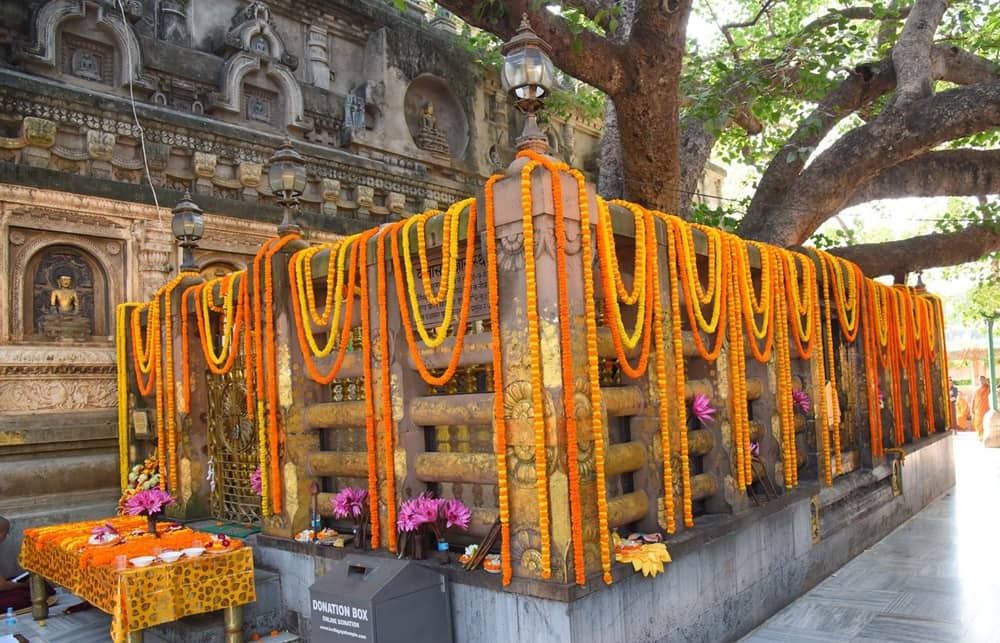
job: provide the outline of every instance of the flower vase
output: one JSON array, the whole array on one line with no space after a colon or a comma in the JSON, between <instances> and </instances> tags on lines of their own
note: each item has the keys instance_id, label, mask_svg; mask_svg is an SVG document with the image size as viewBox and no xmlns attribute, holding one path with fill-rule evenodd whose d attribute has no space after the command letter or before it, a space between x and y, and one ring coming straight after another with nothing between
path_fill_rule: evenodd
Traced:
<instances>
[{"instance_id":1,"label":"flower vase","mask_svg":"<svg viewBox=\"0 0 1000 643\"><path fill-rule=\"evenodd\" d=\"M365 521L354 527L354 545L356 549L367 549L368 523Z\"/></svg>"},{"instance_id":2,"label":"flower vase","mask_svg":"<svg viewBox=\"0 0 1000 643\"><path fill-rule=\"evenodd\" d=\"M156 515L152 514L147 515L147 529L148 533L154 535L155 537L159 537L156 527Z\"/></svg>"},{"instance_id":3,"label":"flower vase","mask_svg":"<svg viewBox=\"0 0 1000 643\"><path fill-rule=\"evenodd\" d=\"M412 533L413 551L413 560L424 560L424 534L419 530Z\"/></svg>"}]
</instances>

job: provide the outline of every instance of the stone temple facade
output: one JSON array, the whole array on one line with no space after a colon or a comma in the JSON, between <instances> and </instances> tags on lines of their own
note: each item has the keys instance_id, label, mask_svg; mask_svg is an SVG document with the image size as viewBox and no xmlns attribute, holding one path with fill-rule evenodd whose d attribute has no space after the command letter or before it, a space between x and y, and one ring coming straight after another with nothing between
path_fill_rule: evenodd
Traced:
<instances>
[{"instance_id":1,"label":"stone temple facade","mask_svg":"<svg viewBox=\"0 0 1000 643\"><path fill-rule=\"evenodd\" d=\"M206 231L194 257L209 277L244 267L265 239L273 235L281 213L267 183L268 158L287 136L305 159L309 176L298 219L314 239L330 238L449 203L474 193L486 177L510 162L522 123L493 74L477 67L458 37L455 22L414 1L403 10L380 0L142 0L0 0L0 439L0 514L13 519L17 533L34 524L107 514L119 494L115 414L114 309L122 301L144 301L175 273L180 257L170 230L171 209L187 189L206 212ZM546 129L556 155L593 171L600 123L551 120ZM13 566L15 551L0 549L0 575Z\"/></svg>"}]
</instances>

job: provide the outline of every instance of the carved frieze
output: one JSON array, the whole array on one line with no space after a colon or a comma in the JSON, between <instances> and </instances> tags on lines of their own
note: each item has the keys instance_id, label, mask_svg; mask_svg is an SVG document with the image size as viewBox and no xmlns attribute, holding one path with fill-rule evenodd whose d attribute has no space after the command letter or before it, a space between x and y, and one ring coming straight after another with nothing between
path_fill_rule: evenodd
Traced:
<instances>
[{"instance_id":1,"label":"carved frieze","mask_svg":"<svg viewBox=\"0 0 1000 643\"><path fill-rule=\"evenodd\" d=\"M195 174L200 177L206 178L210 178L214 176L218 159L218 155L195 151L193 158L193 163Z\"/></svg>"},{"instance_id":2,"label":"carved frieze","mask_svg":"<svg viewBox=\"0 0 1000 643\"><path fill-rule=\"evenodd\" d=\"M249 161L242 161L238 167L238 180L243 187L251 188L255 188L260 185L262 169L262 164Z\"/></svg>"},{"instance_id":3,"label":"carved frieze","mask_svg":"<svg viewBox=\"0 0 1000 643\"><path fill-rule=\"evenodd\" d=\"M105 408L114 408L117 402L116 383L113 377L98 379L68 379L60 377L49 379L13 379L0 381L0 407L9 412L71 410Z\"/></svg>"}]
</instances>

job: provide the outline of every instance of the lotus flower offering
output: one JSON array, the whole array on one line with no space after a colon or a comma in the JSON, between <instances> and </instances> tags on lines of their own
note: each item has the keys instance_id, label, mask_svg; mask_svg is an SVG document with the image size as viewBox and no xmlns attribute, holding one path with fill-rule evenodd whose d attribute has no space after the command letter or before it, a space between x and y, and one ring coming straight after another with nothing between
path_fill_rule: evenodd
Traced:
<instances>
[{"instance_id":1,"label":"lotus flower offering","mask_svg":"<svg viewBox=\"0 0 1000 643\"><path fill-rule=\"evenodd\" d=\"M88 544L93 545L110 545L118 542L121 538L120 534L110 522L103 525L91 528L91 535L88 540Z\"/></svg>"},{"instance_id":2,"label":"lotus flower offering","mask_svg":"<svg viewBox=\"0 0 1000 643\"><path fill-rule=\"evenodd\" d=\"M211 539L205 546L205 552L213 554L224 553L231 550L233 543L227 535L223 534L212 535Z\"/></svg>"}]
</instances>

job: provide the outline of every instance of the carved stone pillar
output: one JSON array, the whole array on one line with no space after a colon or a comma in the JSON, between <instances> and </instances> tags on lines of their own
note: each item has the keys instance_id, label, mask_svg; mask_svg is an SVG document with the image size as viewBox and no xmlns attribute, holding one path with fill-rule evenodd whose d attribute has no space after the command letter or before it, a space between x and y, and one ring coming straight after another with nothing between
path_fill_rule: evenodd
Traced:
<instances>
[{"instance_id":1,"label":"carved stone pillar","mask_svg":"<svg viewBox=\"0 0 1000 643\"><path fill-rule=\"evenodd\" d=\"M328 34L326 28L318 25L310 25L308 33L307 50L312 82L316 87L326 90L330 89L331 73L329 65L328 42Z\"/></svg>"},{"instance_id":2,"label":"carved stone pillar","mask_svg":"<svg viewBox=\"0 0 1000 643\"><path fill-rule=\"evenodd\" d=\"M504 394L511 520L511 550L515 576L539 579L542 575L541 539L535 468L535 438L531 407L531 359L526 337L528 327L525 273L525 252L534 252L537 281L537 313L539 324L543 409L534 410L544 415L550 518L552 581L570 584L574 578L568 466L580 466L580 489L587 571L599 570L598 537L607 537L597 530L592 431L588 393L582 267L576 183L568 174L560 174L566 223L566 266L574 382L563 382L560 358L560 318L552 185L547 170L538 167L532 174L532 208L534 248L525 248L522 220L520 170L526 161L520 160L511 165L507 178L495 183L496 228L499 271L500 324L504 372ZM563 386L575 387L578 424L578 462L568 463L564 421Z\"/></svg>"}]
</instances>

